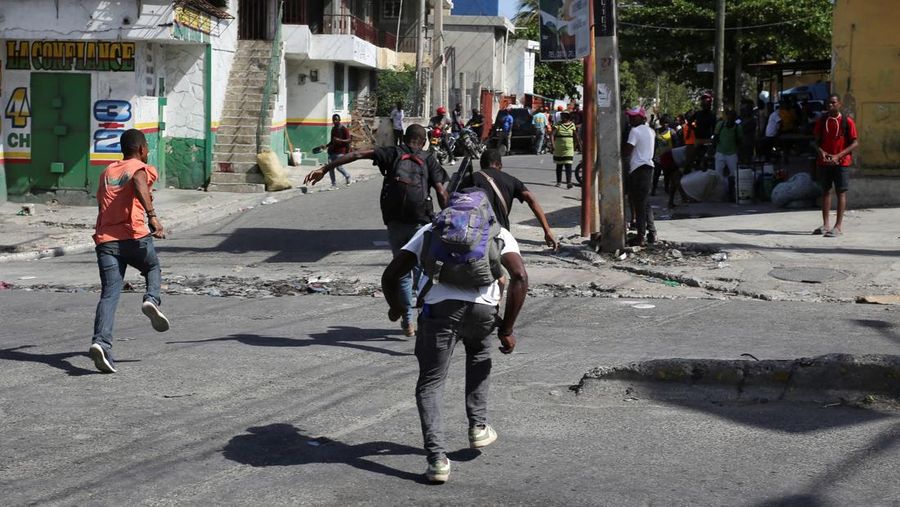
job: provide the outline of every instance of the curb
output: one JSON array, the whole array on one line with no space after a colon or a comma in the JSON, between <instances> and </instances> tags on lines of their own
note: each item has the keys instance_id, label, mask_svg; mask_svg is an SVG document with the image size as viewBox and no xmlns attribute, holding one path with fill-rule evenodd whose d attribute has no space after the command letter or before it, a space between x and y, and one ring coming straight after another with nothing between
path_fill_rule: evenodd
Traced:
<instances>
[{"instance_id":1,"label":"curb","mask_svg":"<svg viewBox=\"0 0 900 507\"><path fill-rule=\"evenodd\" d=\"M752 360L738 360L673 358L652 360L620 366L594 368L584 375L576 390L579 395L614 395L623 393L634 399L647 398L665 401L811 401L838 400L842 403L854 398L868 398L877 395L900 403L900 355L870 355L830 354L811 358L802 358L791 360Z\"/></svg>"}]
</instances>

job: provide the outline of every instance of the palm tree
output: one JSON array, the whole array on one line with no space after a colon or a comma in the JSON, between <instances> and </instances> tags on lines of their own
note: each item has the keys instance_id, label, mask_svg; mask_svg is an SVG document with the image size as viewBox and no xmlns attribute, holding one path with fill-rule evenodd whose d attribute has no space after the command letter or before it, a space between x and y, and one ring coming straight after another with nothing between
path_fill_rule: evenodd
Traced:
<instances>
[{"instance_id":1,"label":"palm tree","mask_svg":"<svg viewBox=\"0 0 900 507\"><path fill-rule=\"evenodd\" d=\"M535 26L539 25L540 4L540 0L520 0L518 10L513 20L516 26Z\"/></svg>"}]
</instances>

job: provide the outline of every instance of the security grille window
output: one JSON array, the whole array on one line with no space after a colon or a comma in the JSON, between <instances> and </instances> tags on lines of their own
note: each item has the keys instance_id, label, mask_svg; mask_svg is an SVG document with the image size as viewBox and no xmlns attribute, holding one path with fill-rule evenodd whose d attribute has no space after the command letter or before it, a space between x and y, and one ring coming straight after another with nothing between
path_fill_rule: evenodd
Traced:
<instances>
[{"instance_id":1,"label":"security grille window","mask_svg":"<svg viewBox=\"0 0 900 507\"><path fill-rule=\"evenodd\" d=\"M401 11L402 1L393 1L390 0L383 2L382 6L383 12L383 18L390 19L396 19L400 17Z\"/></svg>"}]
</instances>

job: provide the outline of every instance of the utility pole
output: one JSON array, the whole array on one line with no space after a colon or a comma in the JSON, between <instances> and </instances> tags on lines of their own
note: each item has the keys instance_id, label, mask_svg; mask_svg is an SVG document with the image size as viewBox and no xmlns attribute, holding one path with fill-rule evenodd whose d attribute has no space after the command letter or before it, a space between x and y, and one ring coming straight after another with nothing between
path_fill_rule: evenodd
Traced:
<instances>
[{"instance_id":1,"label":"utility pole","mask_svg":"<svg viewBox=\"0 0 900 507\"><path fill-rule=\"evenodd\" d=\"M414 115L422 115L424 109L425 95L424 91L425 87L424 51L425 41L425 22L426 0L418 0L417 29L416 58L416 81L417 85L415 93L416 102L413 108Z\"/></svg>"},{"instance_id":2,"label":"utility pole","mask_svg":"<svg viewBox=\"0 0 900 507\"><path fill-rule=\"evenodd\" d=\"M433 52L432 61L432 86L431 109L434 110L441 105L444 98L444 63L443 30L443 0L434 0L433 15L433 22L434 26L433 31L432 48Z\"/></svg>"},{"instance_id":3,"label":"utility pole","mask_svg":"<svg viewBox=\"0 0 900 507\"><path fill-rule=\"evenodd\" d=\"M596 94L596 107L598 112L597 133L597 144L599 148L600 161L599 182L601 227L601 251L606 252L614 252L625 247L625 228L621 157L621 124L622 114L619 91L618 44L615 25L616 11L615 0L596 0L594 4L594 15L596 43L596 89L590 92Z\"/></svg>"},{"instance_id":4,"label":"utility pole","mask_svg":"<svg viewBox=\"0 0 900 507\"><path fill-rule=\"evenodd\" d=\"M721 117L724 107L723 87L724 75L724 45L725 23L725 0L717 0L716 23L715 55L714 76L715 84L713 109L716 113L717 117Z\"/></svg>"},{"instance_id":5,"label":"utility pole","mask_svg":"<svg viewBox=\"0 0 900 507\"><path fill-rule=\"evenodd\" d=\"M596 109L595 103L596 99L594 91L596 87L595 80L594 27L593 18L589 22L590 29L591 51L584 59L584 130L582 152L583 171L581 217L581 237L591 237L597 226L596 214L597 210L597 198L594 185L595 177L594 165L595 159L595 135ZM589 3L590 13L593 6Z\"/></svg>"},{"instance_id":6,"label":"utility pole","mask_svg":"<svg viewBox=\"0 0 900 507\"><path fill-rule=\"evenodd\" d=\"M734 94L734 109L740 112L742 96L742 58L743 60L741 39L742 33L741 24L742 26L742 21L738 19L735 37L735 72L734 85L735 89Z\"/></svg>"}]
</instances>

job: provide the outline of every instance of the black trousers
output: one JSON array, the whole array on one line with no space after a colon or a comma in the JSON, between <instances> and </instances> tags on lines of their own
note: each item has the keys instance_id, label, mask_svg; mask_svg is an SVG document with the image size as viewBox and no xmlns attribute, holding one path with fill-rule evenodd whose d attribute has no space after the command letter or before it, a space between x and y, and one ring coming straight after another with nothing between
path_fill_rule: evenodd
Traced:
<instances>
[{"instance_id":1,"label":"black trousers","mask_svg":"<svg viewBox=\"0 0 900 507\"><path fill-rule=\"evenodd\" d=\"M653 214L649 199L652 185L653 171L653 167L649 165L643 165L630 172L627 181L627 189L628 197L634 211L637 224L637 228L638 236L643 239L647 232L656 233Z\"/></svg>"}]
</instances>

